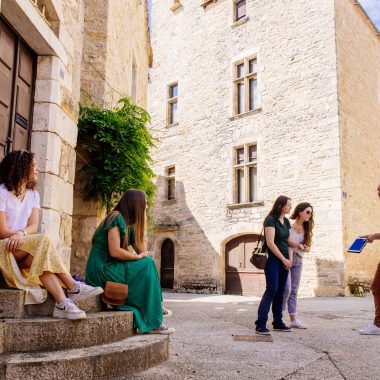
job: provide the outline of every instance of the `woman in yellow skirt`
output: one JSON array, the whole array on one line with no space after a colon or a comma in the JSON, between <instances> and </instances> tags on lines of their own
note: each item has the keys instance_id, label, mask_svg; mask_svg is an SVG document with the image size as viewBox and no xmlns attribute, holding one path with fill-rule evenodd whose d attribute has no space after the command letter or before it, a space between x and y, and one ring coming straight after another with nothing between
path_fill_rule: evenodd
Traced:
<instances>
[{"instance_id":1,"label":"woman in yellow skirt","mask_svg":"<svg viewBox=\"0 0 380 380\"><path fill-rule=\"evenodd\" d=\"M34 189L37 182L38 170L33 153L26 151L13 151L4 157L0 165L0 269L6 282L9 287L27 290L27 294L39 289L39 285L44 286L56 301L53 314L54 318L81 319L86 318L85 312L79 309L75 302L103 292L102 288L89 286L73 279L56 250L55 246L46 235L38 234L40 200L38 192ZM27 303L38 303L44 300L37 297ZM66 297L62 287L62 283L67 289L68 298Z\"/></svg>"}]
</instances>

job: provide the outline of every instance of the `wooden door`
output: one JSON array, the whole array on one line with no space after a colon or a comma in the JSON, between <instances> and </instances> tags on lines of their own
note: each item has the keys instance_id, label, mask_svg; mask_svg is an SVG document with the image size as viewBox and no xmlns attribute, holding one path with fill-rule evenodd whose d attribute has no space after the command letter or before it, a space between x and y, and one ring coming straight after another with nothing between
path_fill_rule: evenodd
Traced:
<instances>
[{"instance_id":1,"label":"wooden door","mask_svg":"<svg viewBox=\"0 0 380 380\"><path fill-rule=\"evenodd\" d=\"M226 244L226 281L225 292L228 294L260 295L265 288L265 277L262 271L255 268L249 261L251 254L257 243L259 236L257 235L251 234L237 237Z\"/></svg>"},{"instance_id":2,"label":"wooden door","mask_svg":"<svg viewBox=\"0 0 380 380\"><path fill-rule=\"evenodd\" d=\"M19 37L3 19L0 19L0 160L7 153L12 150L30 149L30 136L32 128L32 106L33 104L36 58L33 52Z\"/></svg>"},{"instance_id":3,"label":"wooden door","mask_svg":"<svg viewBox=\"0 0 380 380\"><path fill-rule=\"evenodd\" d=\"M160 270L161 286L162 288L173 289L174 275L174 244L171 239L166 239L163 243L161 249L161 272Z\"/></svg>"}]
</instances>

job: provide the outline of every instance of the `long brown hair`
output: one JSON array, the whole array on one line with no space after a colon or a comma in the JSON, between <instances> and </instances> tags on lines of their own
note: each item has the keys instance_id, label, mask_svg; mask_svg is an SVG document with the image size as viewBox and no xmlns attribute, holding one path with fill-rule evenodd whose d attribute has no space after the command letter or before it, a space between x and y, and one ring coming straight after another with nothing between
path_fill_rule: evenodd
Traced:
<instances>
[{"instance_id":1,"label":"long brown hair","mask_svg":"<svg viewBox=\"0 0 380 380\"><path fill-rule=\"evenodd\" d=\"M311 208L312 212L310 219L307 221L303 222L304 231L305 231L303 243L309 247L311 246L313 233L314 224L313 215L313 208L311 204L307 202L300 202L295 208L291 216L290 215L290 219L295 220L299 217L299 214L307 208Z\"/></svg>"},{"instance_id":2,"label":"long brown hair","mask_svg":"<svg viewBox=\"0 0 380 380\"><path fill-rule=\"evenodd\" d=\"M142 251L146 250L146 246L144 241L146 226L146 197L144 192L134 189L130 189L125 192L113 210L102 222L94 233L94 238L97 233L104 225L109 226L120 213L123 217L127 227L126 242L128 241L128 231L131 226L134 226L135 243L138 248ZM123 247L127 248L125 243Z\"/></svg>"},{"instance_id":3,"label":"long brown hair","mask_svg":"<svg viewBox=\"0 0 380 380\"><path fill-rule=\"evenodd\" d=\"M268 215L271 215L278 219L280 216L283 208L291 198L288 197L283 195L280 195L275 201L273 205L271 210Z\"/></svg>"},{"instance_id":4,"label":"long brown hair","mask_svg":"<svg viewBox=\"0 0 380 380\"><path fill-rule=\"evenodd\" d=\"M36 185L36 182L30 180L33 165L34 153L24 150L22 151L13 151L7 154L3 159L0 164L0 184L4 184L8 191L14 191L17 196L21 194L21 186L23 182L26 182L26 188L30 189L34 189Z\"/></svg>"}]
</instances>

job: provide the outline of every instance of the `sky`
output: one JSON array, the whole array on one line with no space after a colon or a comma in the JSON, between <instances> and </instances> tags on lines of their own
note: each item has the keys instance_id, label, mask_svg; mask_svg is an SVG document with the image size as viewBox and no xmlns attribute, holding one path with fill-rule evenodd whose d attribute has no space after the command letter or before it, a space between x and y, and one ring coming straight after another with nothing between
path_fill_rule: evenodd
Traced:
<instances>
[{"instance_id":1,"label":"sky","mask_svg":"<svg viewBox=\"0 0 380 380\"><path fill-rule=\"evenodd\" d=\"M379 32L380 30L380 0L359 0L359 1L373 22L376 26ZM152 0L148 0L148 6L150 10L151 8L151 4Z\"/></svg>"}]
</instances>

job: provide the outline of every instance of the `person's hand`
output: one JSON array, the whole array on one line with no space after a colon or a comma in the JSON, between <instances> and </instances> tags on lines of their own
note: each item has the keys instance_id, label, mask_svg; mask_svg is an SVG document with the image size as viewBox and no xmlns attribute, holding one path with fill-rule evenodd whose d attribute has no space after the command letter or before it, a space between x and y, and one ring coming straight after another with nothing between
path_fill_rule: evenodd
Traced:
<instances>
[{"instance_id":1,"label":"person's hand","mask_svg":"<svg viewBox=\"0 0 380 380\"><path fill-rule=\"evenodd\" d=\"M297 248L298 246L296 243L289 239L288 241L288 245L292 248Z\"/></svg>"},{"instance_id":2,"label":"person's hand","mask_svg":"<svg viewBox=\"0 0 380 380\"><path fill-rule=\"evenodd\" d=\"M288 270L292 267L292 263L291 260L289 260L285 258L282 261L283 264L286 269Z\"/></svg>"},{"instance_id":3,"label":"person's hand","mask_svg":"<svg viewBox=\"0 0 380 380\"><path fill-rule=\"evenodd\" d=\"M141 252L137 255L138 259L142 259L148 256L148 251L144 251L142 252Z\"/></svg>"},{"instance_id":4,"label":"person's hand","mask_svg":"<svg viewBox=\"0 0 380 380\"><path fill-rule=\"evenodd\" d=\"M15 252L16 252L20 245L22 240L22 236L24 236L20 233L17 233L8 238L6 245L6 251L14 253Z\"/></svg>"},{"instance_id":5,"label":"person's hand","mask_svg":"<svg viewBox=\"0 0 380 380\"><path fill-rule=\"evenodd\" d=\"M301 243L301 245L300 243L298 247L301 251L305 251L305 245Z\"/></svg>"},{"instance_id":6,"label":"person's hand","mask_svg":"<svg viewBox=\"0 0 380 380\"><path fill-rule=\"evenodd\" d=\"M369 235L360 236L360 237L365 239L370 243L372 243L375 239L375 234L367 234Z\"/></svg>"}]
</instances>

